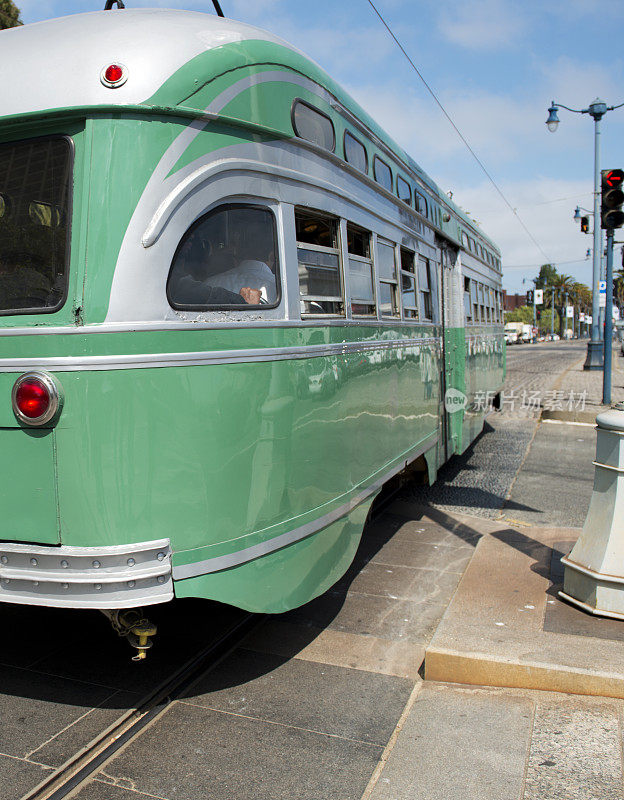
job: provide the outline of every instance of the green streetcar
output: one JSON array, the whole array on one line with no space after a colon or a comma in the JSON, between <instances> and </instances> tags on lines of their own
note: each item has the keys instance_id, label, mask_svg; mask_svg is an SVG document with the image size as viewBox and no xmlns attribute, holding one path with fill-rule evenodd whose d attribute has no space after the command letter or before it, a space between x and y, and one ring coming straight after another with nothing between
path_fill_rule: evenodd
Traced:
<instances>
[{"instance_id":1,"label":"green streetcar","mask_svg":"<svg viewBox=\"0 0 624 800\"><path fill-rule=\"evenodd\" d=\"M281 612L305 603L334 584L353 560L370 504L384 483L410 464L427 471L430 482L450 455L463 452L482 429L487 403L501 388L505 371L500 251L346 93L299 51L264 31L206 14L158 9L83 14L0 32L4 64L20 64L5 84L0 112L0 398L1 463L0 602L116 611L187 597L209 598L259 612Z\"/></svg>"}]
</instances>

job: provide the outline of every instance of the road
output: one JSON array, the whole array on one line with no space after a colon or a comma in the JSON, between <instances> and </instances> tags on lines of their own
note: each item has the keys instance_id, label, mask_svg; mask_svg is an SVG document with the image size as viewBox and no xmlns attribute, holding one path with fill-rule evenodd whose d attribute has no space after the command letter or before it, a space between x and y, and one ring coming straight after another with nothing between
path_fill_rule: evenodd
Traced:
<instances>
[{"instance_id":1,"label":"road","mask_svg":"<svg viewBox=\"0 0 624 800\"><path fill-rule=\"evenodd\" d=\"M593 461L595 446L595 431L591 425L539 423L536 413L522 408L522 396L538 393L543 399L565 372L583 359L586 352L586 342L572 341L508 347L507 353L507 376L504 387L505 397L515 397L514 402L506 404L502 412L494 412L488 417L482 434L463 456L454 458L440 470L437 482L431 487L405 488L405 499L416 499L435 508L497 519L503 518L527 524L583 526L593 484Z\"/></svg>"}]
</instances>

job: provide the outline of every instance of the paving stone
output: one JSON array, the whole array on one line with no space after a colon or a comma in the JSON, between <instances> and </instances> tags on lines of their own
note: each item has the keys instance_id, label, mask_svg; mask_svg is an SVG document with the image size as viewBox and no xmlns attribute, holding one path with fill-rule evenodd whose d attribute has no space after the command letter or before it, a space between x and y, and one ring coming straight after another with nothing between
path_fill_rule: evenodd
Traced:
<instances>
[{"instance_id":1,"label":"paving stone","mask_svg":"<svg viewBox=\"0 0 624 800\"><path fill-rule=\"evenodd\" d=\"M345 588L360 593L392 598L412 600L419 602L448 602L458 584L461 576L457 573L382 564L369 561L353 579L345 579L336 584L335 590Z\"/></svg>"},{"instance_id":2,"label":"paving stone","mask_svg":"<svg viewBox=\"0 0 624 800\"><path fill-rule=\"evenodd\" d=\"M621 748L616 707L606 708L582 706L576 707L572 698L566 705L561 703L549 705L538 702L535 714L534 726L527 768L524 800L585 800L622 800L622 775Z\"/></svg>"},{"instance_id":3,"label":"paving stone","mask_svg":"<svg viewBox=\"0 0 624 800\"><path fill-rule=\"evenodd\" d=\"M404 539L392 539L375 552L370 560L376 563L412 567L442 571L461 573L474 552L474 548L469 546L454 548L446 546L419 542L415 543Z\"/></svg>"},{"instance_id":4,"label":"paving stone","mask_svg":"<svg viewBox=\"0 0 624 800\"><path fill-rule=\"evenodd\" d=\"M124 693L118 692L116 696L109 699L105 707L92 709L83 717L79 719L68 728L31 753L30 758L52 767L59 767L74 754L117 720L125 711L136 707L142 697L137 693Z\"/></svg>"},{"instance_id":5,"label":"paving stone","mask_svg":"<svg viewBox=\"0 0 624 800\"><path fill-rule=\"evenodd\" d=\"M380 747L282 725L268 723L178 703L172 707L135 741L131 748L123 751L108 764L105 773L117 781L123 780L140 792L177 800L197 800L204 797L213 800L314 800L324 799L359 800L382 752Z\"/></svg>"},{"instance_id":6,"label":"paving stone","mask_svg":"<svg viewBox=\"0 0 624 800\"><path fill-rule=\"evenodd\" d=\"M238 649L186 693L185 701L208 708L285 724L385 746L392 733L414 685L410 680L305 661Z\"/></svg>"},{"instance_id":7,"label":"paving stone","mask_svg":"<svg viewBox=\"0 0 624 800\"><path fill-rule=\"evenodd\" d=\"M423 644L404 642L393 642L373 636L318 628L304 623L300 624L269 618L245 639L244 646L254 650L325 664L408 678L414 681L419 680L419 671L424 660L425 650Z\"/></svg>"},{"instance_id":8,"label":"paving stone","mask_svg":"<svg viewBox=\"0 0 624 800\"><path fill-rule=\"evenodd\" d=\"M94 780L85 785L73 798L73 800L140 800L140 798L155 797L135 790L127 789L99 780Z\"/></svg>"},{"instance_id":9,"label":"paving stone","mask_svg":"<svg viewBox=\"0 0 624 800\"><path fill-rule=\"evenodd\" d=\"M532 705L530 700L497 693L478 692L445 686L425 684L405 723L369 800L505 800L521 797L524 767L531 729Z\"/></svg>"},{"instance_id":10,"label":"paving stone","mask_svg":"<svg viewBox=\"0 0 624 800\"><path fill-rule=\"evenodd\" d=\"M420 643L428 641L445 611L446 604L442 602L418 603L349 592L346 596L329 592L308 604L285 615L286 621L304 621L318 627L327 627L336 630L375 636L393 641Z\"/></svg>"},{"instance_id":11,"label":"paving stone","mask_svg":"<svg viewBox=\"0 0 624 800\"><path fill-rule=\"evenodd\" d=\"M0 781L0 800L16 800L39 784L49 774L49 770L37 764L0 754L0 773L2 777Z\"/></svg>"},{"instance_id":12,"label":"paving stone","mask_svg":"<svg viewBox=\"0 0 624 800\"><path fill-rule=\"evenodd\" d=\"M0 718L2 722L0 729L0 752L22 758L84 715L95 705L105 702L112 694L111 689L83 682L71 681L22 669L2 667L0 671Z\"/></svg>"}]
</instances>

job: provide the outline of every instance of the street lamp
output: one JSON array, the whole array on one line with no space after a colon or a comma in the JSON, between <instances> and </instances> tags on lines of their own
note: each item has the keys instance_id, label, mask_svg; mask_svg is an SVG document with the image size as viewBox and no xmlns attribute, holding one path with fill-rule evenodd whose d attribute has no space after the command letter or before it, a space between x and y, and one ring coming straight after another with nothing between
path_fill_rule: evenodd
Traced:
<instances>
[{"instance_id":1,"label":"street lamp","mask_svg":"<svg viewBox=\"0 0 624 800\"><path fill-rule=\"evenodd\" d=\"M588 345L587 357L584 366L586 370L603 369L603 350L600 338L599 311L599 285L600 277L602 228L598 223L600 219L599 199L600 195L600 168L599 153L600 121L607 112L623 106L624 103L616 106L607 106L605 102L597 98L585 109L573 109L553 100L548 110L549 114L546 123L549 131L555 132L560 122L557 113L560 107L574 113L589 114L594 120L595 129L594 140L594 202L593 261L592 294L592 316L591 339Z\"/></svg>"}]
</instances>

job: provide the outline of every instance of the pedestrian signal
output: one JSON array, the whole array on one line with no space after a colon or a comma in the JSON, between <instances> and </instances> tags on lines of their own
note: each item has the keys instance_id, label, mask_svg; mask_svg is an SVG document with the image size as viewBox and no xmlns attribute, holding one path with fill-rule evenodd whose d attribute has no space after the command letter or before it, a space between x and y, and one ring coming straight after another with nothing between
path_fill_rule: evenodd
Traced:
<instances>
[{"instance_id":1,"label":"pedestrian signal","mask_svg":"<svg viewBox=\"0 0 624 800\"><path fill-rule=\"evenodd\" d=\"M602 170L601 174L602 178L601 209L601 227L604 229L612 229L624 226L624 212L622 209L624 202L624 192L622 189L624 182L624 171L620 169L614 169L610 170Z\"/></svg>"},{"instance_id":2,"label":"pedestrian signal","mask_svg":"<svg viewBox=\"0 0 624 800\"><path fill-rule=\"evenodd\" d=\"M534 291L529 289L526 293L526 304L529 305L533 305L534 303Z\"/></svg>"},{"instance_id":3,"label":"pedestrian signal","mask_svg":"<svg viewBox=\"0 0 624 800\"><path fill-rule=\"evenodd\" d=\"M590 232L589 227L589 217L584 215L581 219L580 228L582 233L588 234Z\"/></svg>"}]
</instances>

